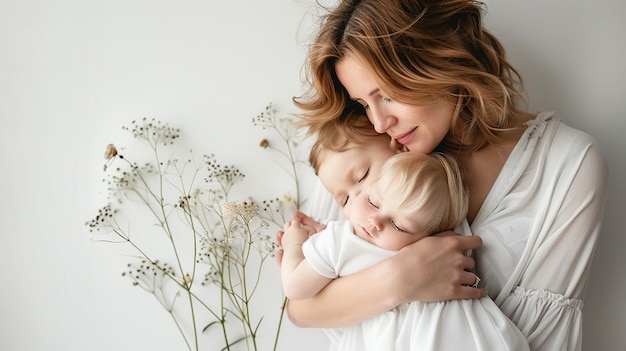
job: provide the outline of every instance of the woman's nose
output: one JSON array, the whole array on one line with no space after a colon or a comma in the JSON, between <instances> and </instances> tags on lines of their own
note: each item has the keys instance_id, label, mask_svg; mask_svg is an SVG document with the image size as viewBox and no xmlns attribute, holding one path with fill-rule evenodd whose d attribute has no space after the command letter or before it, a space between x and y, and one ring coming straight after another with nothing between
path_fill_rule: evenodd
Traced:
<instances>
[{"instance_id":1,"label":"woman's nose","mask_svg":"<svg viewBox=\"0 0 626 351\"><path fill-rule=\"evenodd\" d=\"M386 133L393 123L393 118L382 108L375 108L371 107L369 111L368 116L370 121L374 126L375 130L379 133Z\"/></svg>"}]
</instances>

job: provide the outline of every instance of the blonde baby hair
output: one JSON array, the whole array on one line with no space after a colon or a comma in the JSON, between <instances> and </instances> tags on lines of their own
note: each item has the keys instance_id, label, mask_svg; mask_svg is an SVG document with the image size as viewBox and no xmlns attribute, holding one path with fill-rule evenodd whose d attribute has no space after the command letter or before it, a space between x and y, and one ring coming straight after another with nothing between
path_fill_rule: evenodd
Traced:
<instances>
[{"instance_id":1,"label":"blonde baby hair","mask_svg":"<svg viewBox=\"0 0 626 351\"><path fill-rule=\"evenodd\" d=\"M378 183L386 197L398 202L397 207L403 215L417 221L420 226L419 230L430 233L437 233L454 229L466 216L468 208L468 195L462 179L461 171L455 159L450 156L440 153L424 154L409 152L405 152L393 156L385 162L377 178Z\"/></svg>"}]
</instances>

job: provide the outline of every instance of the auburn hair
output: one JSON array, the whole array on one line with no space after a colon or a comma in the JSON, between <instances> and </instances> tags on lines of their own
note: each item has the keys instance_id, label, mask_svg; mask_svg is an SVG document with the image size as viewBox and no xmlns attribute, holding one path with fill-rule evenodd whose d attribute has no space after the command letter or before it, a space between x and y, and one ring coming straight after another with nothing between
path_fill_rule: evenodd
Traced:
<instances>
[{"instance_id":1,"label":"auburn hair","mask_svg":"<svg viewBox=\"0 0 626 351\"><path fill-rule=\"evenodd\" d=\"M306 65L308 88L302 95L293 99L296 106L303 110L301 123L313 133L329 121L349 112L364 113L361 105L350 100L347 92L338 79L335 70L335 64L349 54L373 73L379 86L392 100L409 105L420 106L439 103L443 101L455 103L456 107L449 132L442 146L462 151L476 151L493 141L498 141L502 132L519 124L517 104L524 101L524 89L520 75L506 59L505 50L497 38L483 27L482 16L485 8L482 2L471 0L345 0L323 16L316 36L309 49Z\"/></svg>"}]
</instances>

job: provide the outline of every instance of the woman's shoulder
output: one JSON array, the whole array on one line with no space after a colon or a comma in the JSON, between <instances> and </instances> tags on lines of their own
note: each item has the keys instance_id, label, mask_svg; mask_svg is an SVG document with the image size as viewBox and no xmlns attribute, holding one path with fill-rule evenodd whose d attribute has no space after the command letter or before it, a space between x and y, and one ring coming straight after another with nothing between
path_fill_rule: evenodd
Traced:
<instances>
[{"instance_id":1,"label":"woman's shoulder","mask_svg":"<svg viewBox=\"0 0 626 351\"><path fill-rule=\"evenodd\" d=\"M542 149L549 152L551 162L564 163L571 165L585 165L590 169L594 169L598 172L604 172L606 169L606 162L600 146L598 142L593 136L586 132L571 126L566 123L563 118L559 117L555 112L550 111L539 113L534 120L527 122L528 128L546 129L539 133L539 144L544 146Z\"/></svg>"},{"instance_id":2,"label":"woman's shoulder","mask_svg":"<svg viewBox=\"0 0 626 351\"><path fill-rule=\"evenodd\" d=\"M531 119L526 122L528 133L532 136L538 137L545 142L550 144L554 147L569 147L563 151L570 150L575 151L581 148L587 149L590 145L596 145L597 141L590 134L586 132L571 126L561 117L553 111L546 111L537 114L534 119Z\"/></svg>"}]
</instances>

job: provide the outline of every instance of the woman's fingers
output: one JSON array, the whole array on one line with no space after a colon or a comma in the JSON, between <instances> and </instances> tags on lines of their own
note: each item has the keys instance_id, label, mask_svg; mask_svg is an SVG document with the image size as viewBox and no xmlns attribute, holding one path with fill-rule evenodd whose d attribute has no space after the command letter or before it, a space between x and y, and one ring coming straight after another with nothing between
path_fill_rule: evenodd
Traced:
<instances>
[{"instance_id":1,"label":"woman's fingers","mask_svg":"<svg viewBox=\"0 0 626 351\"><path fill-rule=\"evenodd\" d=\"M452 231L438 235L424 238L401 249L398 254L391 258L392 267L388 270L392 273L394 284L394 291L400 301L405 302L418 300L424 302L474 298L485 296L485 290L472 287L476 280L473 270L475 265L474 259L464 254L467 250L475 250L481 246L482 240L478 237L468 237L456 235Z\"/></svg>"},{"instance_id":2,"label":"woman's fingers","mask_svg":"<svg viewBox=\"0 0 626 351\"><path fill-rule=\"evenodd\" d=\"M472 272L467 272L463 275L462 284L462 285L476 287L474 288L478 287L479 282L480 284L481 279L478 275Z\"/></svg>"},{"instance_id":3,"label":"woman's fingers","mask_svg":"<svg viewBox=\"0 0 626 351\"><path fill-rule=\"evenodd\" d=\"M459 286L457 291L454 295L455 300L456 299L474 299L481 298L487 296L487 290L483 288L475 288L471 286Z\"/></svg>"}]
</instances>

